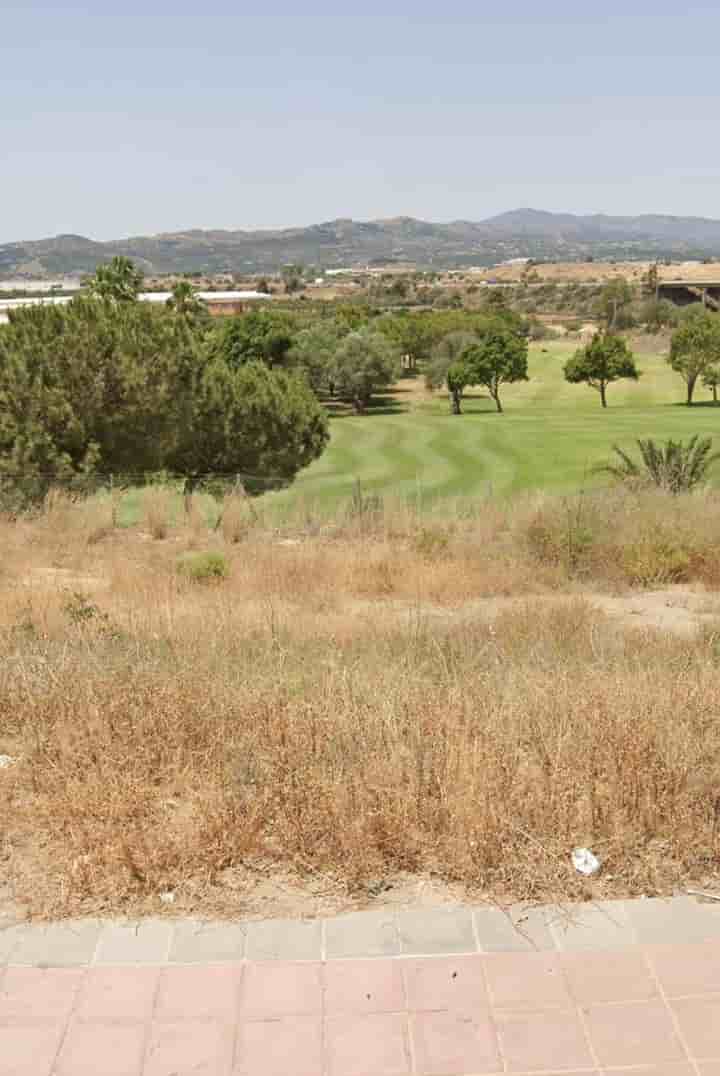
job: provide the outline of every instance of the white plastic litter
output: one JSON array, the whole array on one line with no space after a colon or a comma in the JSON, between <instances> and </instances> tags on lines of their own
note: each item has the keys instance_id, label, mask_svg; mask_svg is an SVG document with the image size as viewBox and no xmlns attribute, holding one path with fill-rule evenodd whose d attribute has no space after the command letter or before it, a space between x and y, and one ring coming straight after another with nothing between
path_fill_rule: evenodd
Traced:
<instances>
[{"instance_id":1,"label":"white plastic litter","mask_svg":"<svg viewBox=\"0 0 720 1076\"><path fill-rule=\"evenodd\" d=\"M600 870L601 864L600 860L587 848L580 847L574 849L572 853L572 862L576 871L586 876L590 876L595 874Z\"/></svg>"},{"instance_id":2,"label":"white plastic litter","mask_svg":"<svg viewBox=\"0 0 720 1076\"><path fill-rule=\"evenodd\" d=\"M18 759L8 755L2 754L0 757L0 769L8 768L14 764L18 761Z\"/></svg>"},{"instance_id":3,"label":"white plastic litter","mask_svg":"<svg viewBox=\"0 0 720 1076\"><path fill-rule=\"evenodd\" d=\"M166 891L160 894L160 899L162 903L167 904L171 904L175 902L175 893L171 891Z\"/></svg>"}]
</instances>

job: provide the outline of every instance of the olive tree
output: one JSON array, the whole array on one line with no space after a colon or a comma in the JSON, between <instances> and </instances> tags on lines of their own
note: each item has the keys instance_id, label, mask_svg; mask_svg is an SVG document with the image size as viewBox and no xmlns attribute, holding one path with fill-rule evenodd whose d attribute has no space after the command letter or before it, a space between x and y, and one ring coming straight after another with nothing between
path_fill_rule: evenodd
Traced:
<instances>
[{"instance_id":1,"label":"olive tree","mask_svg":"<svg viewBox=\"0 0 720 1076\"><path fill-rule=\"evenodd\" d=\"M367 327L350 333L343 338L334 355L331 374L335 389L339 396L350 401L358 413L364 412L374 394L392 384L398 378L400 371L397 353L384 335Z\"/></svg>"}]
</instances>

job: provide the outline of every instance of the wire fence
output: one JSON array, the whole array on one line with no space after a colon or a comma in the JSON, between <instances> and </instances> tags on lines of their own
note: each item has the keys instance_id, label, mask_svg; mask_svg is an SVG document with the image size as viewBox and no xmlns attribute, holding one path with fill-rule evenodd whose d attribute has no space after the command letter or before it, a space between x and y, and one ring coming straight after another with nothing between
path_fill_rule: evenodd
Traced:
<instances>
[{"instance_id":1,"label":"wire fence","mask_svg":"<svg viewBox=\"0 0 720 1076\"><path fill-rule=\"evenodd\" d=\"M119 498L132 490L160 486L187 498L196 493L205 493L218 499L230 494L250 497L287 488L291 481L288 477L279 475L259 475L247 472L207 472L188 475L162 471L127 471L121 472L91 471L71 474L54 471L5 469L0 472L0 512L15 514L33 509L45 502L53 493L62 493L72 499L81 500L103 493Z\"/></svg>"}]
</instances>

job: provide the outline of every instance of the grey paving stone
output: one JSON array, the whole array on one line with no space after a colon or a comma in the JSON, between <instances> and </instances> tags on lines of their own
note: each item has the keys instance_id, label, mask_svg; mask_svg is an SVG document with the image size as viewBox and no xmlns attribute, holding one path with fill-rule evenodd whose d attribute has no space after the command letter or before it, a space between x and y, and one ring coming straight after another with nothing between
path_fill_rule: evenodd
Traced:
<instances>
[{"instance_id":1,"label":"grey paving stone","mask_svg":"<svg viewBox=\"0 0 720 1076\"><path fill-rule=\"evenodd\" d=\"M465 907L420 908L397 913L397 921L402 954L425 955L448 953L453 954L477 952L471 910Z\"/></svg>"},{"instance_id":2,"label":"grey paving stone","mask_svg":"<svg viewBox=\"0 0 720 1076\"><path fill-rule=\"evenodd\" d=\"M515 905L505 911L501 908L486 906L474 908L475 927L481 952L526 951L546 951L555 950L556 946L548 925L552 911L541 907L529 907Z\"/></svg>"},{"instance_id":3,"label":"grey paving stone","mask_svg":"<svg viewBox=\"0 0 720 1076\"><path fill-rule=\"evenodd\" d=\"M631 923L635 929L638 941L642 944L668 944L693 943L720 937L720 917L713 915L707 907L688 895L666 899L656 898L634 900L624 902Z\"/></svg>"},{"instance_id":4,"label":"grey paving stone","mask_svg":"<svg viewBox=\"0 0 720 1076\"><path fill-rule=\"evenodd\" d=\"M553 910L550 914L550 929L556 940L559 949L570 952L579 951L598 951L620 949L637 943L636 933L629 919L625 903L621 901L604 901L597 904L586 904L566 905Z\"/></svg>"},{"instance_id":5,"label":"grey paving stone","mask_svg":"<svg viewBox=\"0 0 720 1076\"><path fill-rule=\"evenodd\" d=\"M321 921L285 920L250 921L247 925L247 958L251 960L320 960L322 955L321 948Z\"/></svg>"},{"instance_id":6,"label":"grey paving stone","mask_svg":"<svg viewBox=\"0 0 720 1076\"><path fill-rule=\"evenodd\" d=\"M378 911L356 913L325 920L326 953L327 959L340 958L400 955L400 942L394 912L382 910Z\"/></svg>"},{"instance_id":7,"label":"grey paving stone","mask_svg":"<svg viewBox=\"0 0 720 1076\"><path fill-rule=\"evenodd\" d=\"M6 921L0 921L0 966L4 965L9 962L12 953L24 935L28 925L24 923L18 923L14 920L8 920Z\"/></svg>"},{"instance_id":8,"label":"grey paving stone","mask_svg":"<svg viewBox=\"0 0 720 1076\"><path fill-rule=\"evenodd\" d=\"M41 923L29 923L12 929L16 935L16 943L9 956L9 963L16 965L25 965L43 967L83 966L91 964L101 932L101 925L98 921L88 919L47 924Z\"/></svg>"},{"instance_id":9,"label":"grey paving stone","mask_svg":"<svg viewBox=\"0 0 720 1076\"><path fill-rule=\"evenodd\" d=\"M119 921L106 924L102 930L95 958L95 963L104 964L164 963L168 958L173 930L171 921L152 919L136 921Z\"/></svg>"},{"instance_id":10,"label":"grey paving stone","mask_svg":"<svg viewBox=\"0 0 720 1076\"><path fill-rule=\"evenodd\" d=\"M226 922L211 922L199 920L184 920L176 923L170 951L169 960L176 963L215 962L229 962L242 960L244 955L246 932L243 924Z\"/></svg>"}]
</instances>

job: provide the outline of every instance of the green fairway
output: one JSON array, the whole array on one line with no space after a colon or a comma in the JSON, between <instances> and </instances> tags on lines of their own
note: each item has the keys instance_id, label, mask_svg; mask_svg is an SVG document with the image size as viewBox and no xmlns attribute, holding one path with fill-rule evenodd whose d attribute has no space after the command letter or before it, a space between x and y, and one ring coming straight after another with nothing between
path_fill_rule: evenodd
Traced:
<instances>
[{"instance_id":1,"label":"green fairway","mask_svg":"<svg viewBox=\"0 0 720 1076\"><path fill-rule=\"evenodd\" d=\"M638 383L618 382L608 389L608 410L601 409L598 393L586 386L566 384L561 368L578 344L544 342L530 347L529 382L506 386L503 397L505 414L497 414L492 400L472 391L460 417L450 415L445 395L425 396L418 385L410 392L399 391L375 413L360 417L341 417L331 420L331 443L323 456L298 478L291 490L269 497L283 500L302 496L310 500L329 501L348 496L358 478L367 490L405 495L420 491L427 497L472 495L489 491L503 493L534 488L567 490L604 479L588 473L598 462L608 458L613 442L631 447L634 437L685 438L694 433L720 435L720 410L708 404L709 392L698 385L695 407L683 406L685 385L659 354L637 356L643 375Z\"/></svg>"}]
</instances>

